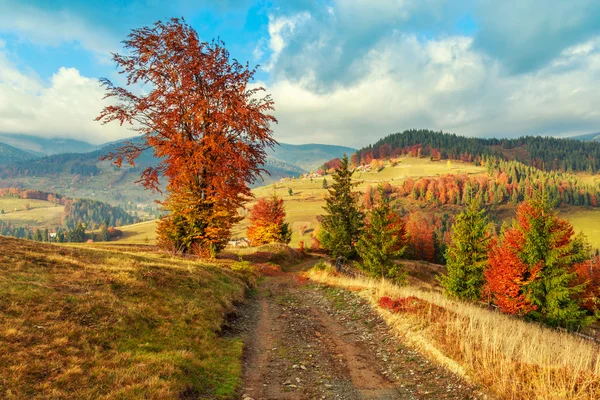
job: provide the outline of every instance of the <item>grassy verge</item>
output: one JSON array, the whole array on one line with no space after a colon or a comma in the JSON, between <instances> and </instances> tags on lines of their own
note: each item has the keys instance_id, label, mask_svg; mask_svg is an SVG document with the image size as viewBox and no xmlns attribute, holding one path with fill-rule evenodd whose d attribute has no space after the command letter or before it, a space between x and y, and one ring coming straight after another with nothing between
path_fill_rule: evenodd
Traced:
<instances>
[{"instance_id":1,"label":"grassy verge","mask_svg":"<svg viewBox=\"0 0 600 400\"><path fill-rule=\"evenodd\" d=\"M399 287L380 280L341 277L324 270L314 269L308 272L308 277L317 282L357 290L368 299L398 335L433 358L459 373L484 385L504 399L600 399L600 346L571 334L555 331L472 305L447 299L439 292L422 290L411 286ZM409 299L417 303L399 312L390 312L379 307L379 301L384 295L396 299Z\"/></svg>"},{"instance_id":2,"label":"grassy verge","mask_svg":"<svg viewBox=\"0 0 600 400\"><path fill-rule=\"evenodd\" d=\"M220 261L220 266L173 258L135 248L129 253L101 249L48 245L0 237L0 398L10 399L35 398L153 399L182 398L218 399L232 397L240 385L242 344L238 338L220 337L219 332L227 314L234 310L234 303L243 300L247 280L244 271L236 272L227 267L226 261Z\"/></svg>"}]
</instances>

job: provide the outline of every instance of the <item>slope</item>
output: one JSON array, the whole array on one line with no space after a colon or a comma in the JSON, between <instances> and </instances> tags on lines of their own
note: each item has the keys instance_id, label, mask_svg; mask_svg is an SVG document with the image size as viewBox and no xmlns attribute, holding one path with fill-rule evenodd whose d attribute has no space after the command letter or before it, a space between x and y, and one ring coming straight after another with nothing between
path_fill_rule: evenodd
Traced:
<instances>
[{"instance_id":1,"label":"slope","mask_svg":"<svg viewBox=\"0 0 600 400\"><path fill-rule=\"evenodd\" d=\"M269 155L274 157L287 163L292 164L308 172L309 171L317 168L325 162L335 158L341 157L345 153L349 155L357 150L352 148L341 146L318 144L308 144L296 145L280 143L280 145L269 151Z\"/></svg>"},{"instance_id":2,"label":"slope","mask_svg":"<svg viewBox=\"0 0 600 400\"><path fill-rule=\"evenodd\" d=\"M216 399L232 397L241 381L242 344L239 338L218 335L220 328L226 321L226 315L234 310L233 304L242 300L246 286L244 277L223 265L219 267L197 261L171 258L152 252L151 248L129 248L127 253L112 250L39 244L34 242L0 237L0 314L3 318L0 333L0 397L31 399L88 398L137 398L154 399L177 398Z\"/></svg>"},{"instance_id":3,"label":"slope","mask_svg":"<svg viewBox=\"0 0 600 400\"><path fill-rule=\"evenodd\" d=\"M4 143L0 143L0 166L12 163L28 160L35 158L34 155L26 152L17 148Z\"/></svg>"}]
</instances>

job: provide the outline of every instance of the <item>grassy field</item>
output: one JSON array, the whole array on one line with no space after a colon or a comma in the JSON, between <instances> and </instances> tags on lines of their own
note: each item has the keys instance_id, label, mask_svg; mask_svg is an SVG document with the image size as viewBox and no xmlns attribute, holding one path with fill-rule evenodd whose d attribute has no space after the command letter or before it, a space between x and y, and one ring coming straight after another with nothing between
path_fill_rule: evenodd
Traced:
<instances>
[{"instance_id":1,"label":"grassy field","mask_svg":"<svg viewBox=\"0 0 600 400\"><path fill-rule=\"evenodd\" d=\"M42 228L54 228L61 225L61 217L65 207L51 202L33 199L24 199L0 198L0 209L4 210L5 214L0 214L0 221L15 224L22 226L26 226ZM29 205L29 210L26 209L26 205Z\"/></svg>"},{"instance_id":2,"label":"grassy field","mask_svg":"<svg viewBox=\"0 0 600 400\"><path fill-rule=\"evenodd\" d=\"M219 331L234 303L243 300L246 285L244 276L227 268L231 261L221 259L219 267L196 261L178 259L152 252L149 247L133 246L100 247L45 245L33 242L0 237L0 398L7 399L154 399L177 398L217 399L231 397L240 385L242 345L240 338L219 336Z\"/></svg>"}]
</instances>

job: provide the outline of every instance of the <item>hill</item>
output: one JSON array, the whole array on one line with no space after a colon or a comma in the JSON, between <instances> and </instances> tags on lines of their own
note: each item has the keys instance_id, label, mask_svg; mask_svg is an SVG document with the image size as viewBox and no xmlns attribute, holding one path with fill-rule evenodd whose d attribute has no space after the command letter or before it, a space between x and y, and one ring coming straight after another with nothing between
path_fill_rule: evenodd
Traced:
<instances>
[{"instance_id":1,"label":"hill","mask_svg":"<svg viewBox=\"0 0 600 400\"><path fill-rule=\"evenodd\" d=\"M600 141L600 132L595 132L597 133L586 134L584 135L572 136L568 138L571 139L586 141Z\"/></svg>"},{"instance_id":2,"label":"hill","mask_svg":"<svg viewBox=\"0 0 600 400\"><path fill-rule=\"evenodd\" d=\"M49 155L64 153L83 153L92 151L99 147L86 142L74 139L56 138L46 138L38 136L21 134L16 134L0 133L0 142L10 145L26 152L30 153L39 157Z\"/></svg>"},{"instance_id":3,"label":"hill","mask_svg":"<svg viewBox=\"0 0 600 400\"><path fill-rule=\"evenodd\" d=\"M479 163L490 157L496 157L506 160L515 160L546 171L561 171L573 172L582 171L593 173L600 171L600 143L563 138L529 136L511 139L488 139L468 137L427 130L408 130L403 132L389 135L368 146L357 151L352 159L354 164L368 164L374 159L385 159L401 155L426 156L435 159L451 159Z\"/></svg>"},{"instance_id":4,"label":"hill","mask_svg":"<svg viewBox=\"0 0 600 400\"><path fill-rule=\"evenodd\" d=\"M17 148L4 143L0 143L0 166L32 159L36 157L34 155L26 152Z\"/></svg>"},{"instance_id":5,"label":"hill","mask_svg":"<svg viewBox=\"0 0 600 400\"><path fill-rule=\"evenodd\" d=\"M312 144L294 145L283 143L279 143L281 144L268 152L270 156L301 168L304 172L308 172L317 168L325 162L335 158L339 158L345 153L349 155L355 152L356 149L340 146L317 144Z\"/></svg>"},{"instance_id":6,"label":"hill","mask_svg":"<svg viewBox=\"0 0 600 400\"><path fill-rule=\"evenodd\" d=\"M232 271L228 266L232 262L220 261L220 265L186 259L178 259L155 253L148 247L127 247L121 251L60 246L0 237L0 314L3 318L0 333L0 364L3 368L0 383L0 397L17 399L82 398L210 399L233 398L241 380L242 343L240 337L219 335L228 314L234 311L234 304L243 300L247 284L246 275Z\"/></svg>"},{"instance_id":7,"label":"hill","mask_svg":"<svg viewBox=\"0 0 600 400\"><path fill-rule=\"evenodd\" d=\"M144 204L153 204L155 199L160 199L161 195L151 193L136 183L142 171L148 166L155 165L158 161L151 150L147 150L136 160L135 167L125 165L120 169L115 167L108 161L99 161L100 157L119 148L127 141L135 141L140 139L133 138L109 143L96 150L85 153L67 153L55 154L34 159L33 156L11 158L9 162L0 167L1 185L43 190L78 198L92 198L123 207L129 203ZM283 178L294 177L316 167L331 158L340 157L344 152L355 151L346 147L323 145L295 145L283 144L269 153L265 166L268 173L262 175L263 180L259 180L252 186L259 186L276 182Z\"/></svg>"}]
</instances>

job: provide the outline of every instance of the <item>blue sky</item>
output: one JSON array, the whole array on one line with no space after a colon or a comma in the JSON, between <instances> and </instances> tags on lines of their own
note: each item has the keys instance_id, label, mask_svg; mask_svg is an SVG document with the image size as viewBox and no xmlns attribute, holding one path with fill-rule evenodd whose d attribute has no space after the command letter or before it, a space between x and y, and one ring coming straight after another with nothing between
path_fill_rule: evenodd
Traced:
<instances>
[{"instance_id":1,"label":"blue sky","mask_svg":"<svg viewBox=\"0 0 600 400\"><path fill-rule=\"evenodd\" d=\"M117 126L102 126L92 120L103 106L102 93L96 80L100 77L116 78L115 68L110 59L110 51L120 51L120 43L130 30L172 17L185 17L203 39L222 38L235 59L261 65L256 78L274 96L279 123L274 129L277 140L292 143L318 142L362 146L393 132L411 128L432 128L472 136L566 135L600 131L600 92L595 89L600 82L600 5L591 0L561 0L505 2L488 0L279 0L266 1L220 0L55 1L0 0L0 132L76 138L98 143L131 136L132 132Z\"/></svg>"}]
</instances>

